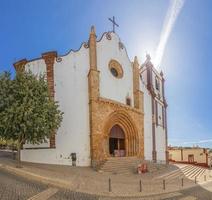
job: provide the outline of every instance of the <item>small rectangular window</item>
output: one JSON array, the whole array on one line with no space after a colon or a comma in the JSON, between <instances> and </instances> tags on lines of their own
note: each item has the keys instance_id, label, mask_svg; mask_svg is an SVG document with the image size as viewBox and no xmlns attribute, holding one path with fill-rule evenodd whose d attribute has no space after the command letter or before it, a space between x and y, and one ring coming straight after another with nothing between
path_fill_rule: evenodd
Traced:
<instances>
[{"instance_id":1,"label":"small rectangular window","mask_svg":"<svg viewBox=\"0 0 212 200\"><path fill-rule=\"evenodd\" d=\"M158 78L156 78L155 81L155 86L157 90L160 90L160 83Z\"/></svg>"},{"instance_id":2,"label":"small rectangular window","mask_svg":"<svg viewBox=\"0 0 212 200\"><path fill-rule=\"evenodd\" d=\"M126 104L130 106L131 106L131 99L130 98L126 98Z\"/></svg>"}]
</instances>

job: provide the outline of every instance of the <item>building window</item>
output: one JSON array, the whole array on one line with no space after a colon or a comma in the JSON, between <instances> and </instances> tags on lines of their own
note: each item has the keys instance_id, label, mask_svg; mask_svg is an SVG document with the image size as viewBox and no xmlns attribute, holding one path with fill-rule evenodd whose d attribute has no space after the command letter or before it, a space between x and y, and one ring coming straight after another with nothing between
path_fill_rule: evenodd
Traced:
<instances>
[{"instance_id":1,"label":"building window","mask_svg":"<svg viewBox=\"0 0 212 200\"><path fill-rule=\"evenodd\" d=\"M116 69L112 67L110 70L113 75L113 76L117 77L118 75L118 73Z\"/></svg>"},{"instance_id":2,"label":"building window","mask_svg":"<svg viewBox=\"0 0 212 200\"><path fill-rule=\"evenodd\" d=\"M121 64L117 61L113 59L111 61L110 59L109 65L110 66L108 66L111 73L114 77L119 78L119 79L123 77L123 70Z\"/></svg>"},{"instance_id":3,"label":"building window","mask_svg":"<svg viewBox=\"0 0 212 200\"><path fill-rule=\"evenodd\" d=\"M128 96L126 99L126 104L130 106L131 106L131 100Z\"/></svg>"},{"instance_id":4,"label":"building window","mask_svg":"<svg viewBox=\"0 0 212 200\"><path fill-rule=\"evenodd\" d=\"M158 78L155 78L155 86L157 90L160 90L160 82Z\"/></svg>"}]
</instances>

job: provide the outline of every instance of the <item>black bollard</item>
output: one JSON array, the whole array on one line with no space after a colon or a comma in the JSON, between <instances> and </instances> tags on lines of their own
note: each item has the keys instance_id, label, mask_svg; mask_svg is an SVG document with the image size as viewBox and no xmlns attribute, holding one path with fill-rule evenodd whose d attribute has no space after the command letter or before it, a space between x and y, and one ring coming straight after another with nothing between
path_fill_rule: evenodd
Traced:
<instances>
[{"instance_id":1,"label":"black bollard","mask_svg":"<svg viewBox=\"0 0 212 200\"><path fill-rule=\"evenodd\" d=\"M195 184L197 184L197 177L195 175Z\"/></svg>"},{"instance_id":2,"label":"black bollard","mask_svg":"<svg viewBox=\"0 0 212 200\"><path fill-rule=\"evenodd\" d=\"M111 179L109 177L109 192L113 191L111 189Z\"/></svg>"},{"instance_id":3,"label":"black bollard","mask_svg":"<svg viewBox=\"0 0 212 200\"><path fill-rule=\"evenodd\" d=\"M141 179L139 183L140 185L140 192L142 192L142 186Z\"/></svg>"},{"instance_id":4,"label":"black bollard","mask_svg":"<svg viewBox=\"0 0 212 200\"><path fill-rule=\"evenodd\" d=\"M204 175L204 181L206 181L206 175Z\"/></svg>"},{"instance_id":5,"label":"black bollard","mask_svg":"<svg viewBox=\"0 0 212 200\"><path fill-rule=\"evenodd\" d=\"M184 179L182 177L181 184L183 188L184 185Z\"/></svg>"},{"instance_id":6,"label":"black bollard","mask_svg":"<svg viewBox=\"0 0 212 200\"><path fill-rule=\"evenodd\" d=\"M166 187L165 182L165 180L163 180L163 190L167 189L164 187Z\"/></svg>"}]
</instances>

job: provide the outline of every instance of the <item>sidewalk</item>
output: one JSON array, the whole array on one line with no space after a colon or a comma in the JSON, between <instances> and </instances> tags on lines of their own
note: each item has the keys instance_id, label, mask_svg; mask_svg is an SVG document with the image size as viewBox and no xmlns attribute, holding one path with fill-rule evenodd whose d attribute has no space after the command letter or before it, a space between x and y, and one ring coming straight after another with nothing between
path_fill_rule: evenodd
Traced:
<instances>
[{"instance_id":1,"label":"sidewalk","mask_svg":"<svg viewBox=\"0 0 212 200\"><path fill-rule=\"evenodd\" d=\"M155 180L151 175L140 175L136 174L126 175L118 175L102 172L104 173L99 173L88 167L77 167L54 165L38 164L26 163L22 163L24 168L16 168L16 162L7 156L3 157L0 156L0 168L7 170L12 173L31 179L36 180L48 184L72 190L81 192L103 196L118 196L122 197L145 196L157 194L163 194L171 192L177 191L191 187L196 186L193 180L185 179L183 181L183 188L182 185L182 181L180 178L171 180L167 183L165 183L165 188L164 190L163 179L159 179ZM109 177L111 180L111 192L109 192ZM140 180L141 182L141 188L140 188ZM140 189L142 190L140 193Z\"/></svg>"}]
</instances>

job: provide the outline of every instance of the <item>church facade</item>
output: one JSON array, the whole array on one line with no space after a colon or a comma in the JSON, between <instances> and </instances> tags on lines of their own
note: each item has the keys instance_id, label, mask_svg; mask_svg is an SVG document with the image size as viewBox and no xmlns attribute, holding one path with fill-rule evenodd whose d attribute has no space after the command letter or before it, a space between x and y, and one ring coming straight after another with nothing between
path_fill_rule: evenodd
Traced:
<instances>
[{"instance_id":1,"label":"church facade","mask_svg":"<svg viewBox=\"0 0 212 200\"><path fill-rule=\"evenodd\" d=\"M29 70L36 74L45 73L49 89L52 98L59 102L60 108L64 113L63 120L61 126L46 143L35 145L25 143L21 152L21 161L54 164L72 165L72 160L74 153L76 156L76 166L98 166L110 157L128 157L132 156L147 160L152 160L156 162L165 162L168 160L167 141L167 120L166 111L167 105L164 93L164 78L162 73L158 73L154 67L149 56L143 65L139 64L136 56L132 62L128 56L125 47L116 33L112 32L105 32L97 42L94 26L92 26L88 42L82 44L79 50L75 51L71 50L68 54L61 56L57 55L57 52L49 52L42 54L41 58L36 59L29 61L25 59L19 61L14 64L15 70Z\"/></svg>"}]
</instances>

